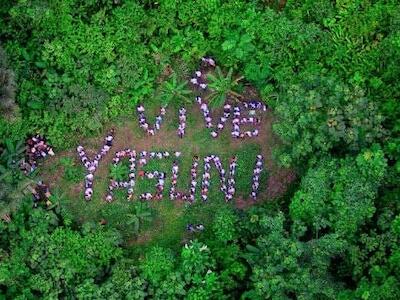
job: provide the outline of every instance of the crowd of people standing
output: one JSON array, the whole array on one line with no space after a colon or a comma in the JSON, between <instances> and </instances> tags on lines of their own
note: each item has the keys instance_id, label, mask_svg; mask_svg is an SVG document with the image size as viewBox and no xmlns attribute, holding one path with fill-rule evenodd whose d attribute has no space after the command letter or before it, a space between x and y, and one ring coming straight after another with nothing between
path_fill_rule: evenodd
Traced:
<instances>
[{"instance_id":1,"label":"crowd of people standing","mask_svg":"<svg viewBox=\"0 0 400 300\"><path fill-rule=\"evenodd\" d=\"M23 171L25 175L28 175L36 170L38 164L38 160L42 158L46 158L48 156L54 156L54 152L51 146L50 147L45 138L40 135L36 135L27 139L26 144L26 148L25 155L24 159L20 162L19 167Z\"/></svg>"}]
</instances>

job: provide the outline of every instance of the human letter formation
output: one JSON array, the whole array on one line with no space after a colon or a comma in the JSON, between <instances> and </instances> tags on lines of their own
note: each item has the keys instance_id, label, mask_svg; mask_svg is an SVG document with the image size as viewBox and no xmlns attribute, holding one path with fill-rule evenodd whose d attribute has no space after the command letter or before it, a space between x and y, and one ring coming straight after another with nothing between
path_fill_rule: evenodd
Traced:
<instances>
[{"instance_id":1,"label":"human letter formation","mask_svg":"<svg viewBox=\"0 0 400 300\"><path fill-rule=\"evenodd\" d=\"M84 147L80 145L77 148L78 155L82 163L87 171L87 175L85 177L85 189L84 196L86 200L91 200L93 193L93 186L94 174L98 167L99 163L102 159L109 151L112 145L114 137L114 130L111 130L109 134L106 137L103 145L99 152L97 153L92 161L88 158L86 153Z\"/></svg>"},{"instance_id":2,"label":"human letter formation","mask_svg":"<svg viewBox=\"0 0 400 300\"><path fill-rule=\"evenodd\" d=\"M115 189L122 188L127 190L128 196L128 200L132 200L136 179L136 166L144 167L150 159L164 159L173 158L171 182L171 187L169 193L170 200L183 200L192 203L195 201L195 195L197 184L197 177L200 158L194 155L192 166L190 172L190 182L188 191L177 191L177 183L179 171L179 165L177 159L181 156L181 152L174 152L170 154L168 151L160 152L153 152L143 151L139 153L131 149L127 149L116 152L112 162L116 166L124 159L128 159L129 163L129 172L127 180L123 181L118 181L111 178L105 200L112 203ZM208 192L210 188L212 163L219 174L220 190L224 193L226 202L232 200L235 193L235 177L237 164L237 160L236 156L232 157L229 164L229 170L227 173L222 165L221 160L217 155L209 155L204 158L204 172L201 182L201 198L204 202L208 200ZM77 150L80 158L88 173L85 177L85 191L84 196L86 200L90 200L93 195L93 184L94 174L102 157L109 151L112 144L113 136L111 133L105 138L105 143L100 151L95 157L93 161L89 160L82 146L78 146ZM141 200L162 199L166 177L166 173L157 171L153 171L149 172L139 171L138 175L144 178L157 180L155 186L156 191L154 195L149 192L144 193L138 196ZM258 193L260 176L263 166L263 159L262 155L257 155L252 180L252 189L250 195L252 199L256 200Z\"/></svg>"},{"instance_id":3,"label":"human letter formation","mask_svg":"<svg viewBox=\"0 0 400 300\"><path fill-rule=\"evenodd\" d=\"M222 130L224 129L226 123L233 113L232 127L231 136L235 138L242 138L255 137L259 135L259 130L257 127L260 123L260 119L255 116L257 110L261 110L265 112L267 110L267 106L258 100L244 101L237 105L233 106L225 102L223 114L220 118L219 122L215 125L212 118L208 104L201 96L196 96L195 101L199 106L202 113L206 128L213 129L210 133L213 138L217 138ZM145 110L143 105L139 104L137 107L138 118L140 127L150 135L154 135L155 131L159 130L164 116L166 112L166 107L162 107L161 110L160 115L156 117L155 127L151 127L145 116ZM199 70L197 70L190 82L193 86L201 91L208 89L205 73ZM186 109L182 107L179 110L179 123L177 131L177 135L181 138L185 135L186 123ZM211 58L202 58L202 62L204 66L212 68L216 66L215 61ZM242 132L240 128L241 125L250 125L257 126L253 130L249 130ZM247 110L250 116L248 117L242 117L241 115L244 110Z\"/></svg>"}]
</instances>

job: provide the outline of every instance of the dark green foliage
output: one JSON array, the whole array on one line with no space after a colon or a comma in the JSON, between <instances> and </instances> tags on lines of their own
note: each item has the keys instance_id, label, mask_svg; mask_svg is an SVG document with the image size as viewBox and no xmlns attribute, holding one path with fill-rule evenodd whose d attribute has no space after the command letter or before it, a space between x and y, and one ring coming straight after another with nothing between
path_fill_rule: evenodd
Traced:
<instances>
[{"instance_id":1,"label":"dark green foliage","mask_svg":"<svg viewBox=\"0 0 400 300\"><path fill-rule=\"evenodd\" d=\"M7 66L7 63L5 51L0 47L0 112L5 118L10 119L15 118L18 110L18 107L15 102L16 84L15 79L15 75L11 68Z\"/></svg>"},{"instance_id":2,"label":"dark green foliage","mask_svg":"<svg viewBox=\"0 0 400 300\"><path fill-rule=\"evenodd\" d=\"M125 237L137 237L142 230L144 226L148 224L152 220L154 215L151 209L147 203L143 202L125 203L128 201L123 196L119 194L120 198L118 202L112 205L105 207L101 214L104 219L108 221L110 227L118 229Z\"/></svg>"}]
</instances>

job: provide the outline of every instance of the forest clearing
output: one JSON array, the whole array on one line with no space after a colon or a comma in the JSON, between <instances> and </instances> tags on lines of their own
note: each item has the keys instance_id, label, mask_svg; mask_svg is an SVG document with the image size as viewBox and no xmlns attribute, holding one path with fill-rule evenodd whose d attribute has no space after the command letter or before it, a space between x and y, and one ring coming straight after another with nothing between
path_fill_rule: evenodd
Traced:
<instances>
[{"instance_id":1,"label":"forest clearing","mask_svg":"<svg viewBox=\"0 0 400 300\"><path fill-rule=\"evenodd\" d=\"M0 299L343 299L400 299L400 82L400 5L398 0L253 0L154 1L134 0L13 0L0 3Z\"/></svg>"}]
</instances>

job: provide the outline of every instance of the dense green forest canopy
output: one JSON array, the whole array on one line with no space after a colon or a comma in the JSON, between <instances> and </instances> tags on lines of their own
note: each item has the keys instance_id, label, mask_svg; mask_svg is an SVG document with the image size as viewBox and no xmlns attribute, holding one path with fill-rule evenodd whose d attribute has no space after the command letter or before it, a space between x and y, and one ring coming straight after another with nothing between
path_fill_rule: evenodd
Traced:
<instances>
[{"instance_id":1,"label":"dense green forest canopy","mask_svg":"<svg viewBox=\"0 0 400 300\"><path fill-rule=\"evenodd\" d=\"M0 3L0 299L150 299L400 299L400 293L400 64L400 3L395 0L226 0L181 1L79 0L13 0ZM75 148L79 141L94 147L110 126L133 131L132 121L136 105L141 102L155 109L167 103L172 109L193 103L193 96L187 103L185 85L204 56L214 57L221 69L210 78L210 99L218 110L224 101L251 91L270 107L268 129L271 139L233 149L229 143L210 144L203 127L186 143L179 144L191 153L213 150L228 154L235 150L246 168L238 170L237 191L248 191L248 173L258 152L268 150L270 165L263 181L271 189L282 183L283 178L273 176L281 169L296 175L285 182L283 192L271 198L267 190L255 205L242 207L221 203L219 194L211 192L209 204L177 207L171 200L157 203L117 201L107 206L97 195L87 204L74 189L85 175L76 159ZM38 170L25 177L17 164L24 155L26 137L37 133L45 136L56 152L55 158L41 162ZM41 178L54 180L50 205L33 208L29 187ZM187 233L184 225L190 222L203 222L206 228L203 232ZM104 191L108 173L118 176L120 170L106 169L98 189ZM195 119L188 129L198 127Z\"/></svg>"}]
</instances>

